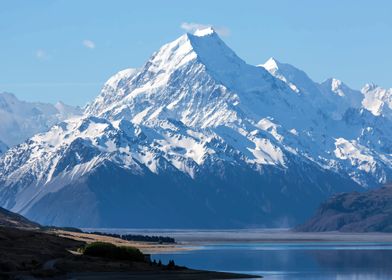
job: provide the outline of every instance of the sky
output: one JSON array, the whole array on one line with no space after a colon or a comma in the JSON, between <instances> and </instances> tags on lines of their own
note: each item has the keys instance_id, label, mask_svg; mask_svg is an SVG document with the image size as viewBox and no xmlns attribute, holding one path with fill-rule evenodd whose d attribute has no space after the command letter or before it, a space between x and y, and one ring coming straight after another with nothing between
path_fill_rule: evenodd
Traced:
<instances>
[{"instance_id":1,"label":"sky","mask_svg":"<svg viewBox=\"0 0 392 280\"><path fill-rule=\"evenodd\" d=\"M359 89L366 83L372 82L383 87L392 87L392 1L332 0L324 1L300 0L208 1L172 1L84 0L0 0L0 92L12 92L20 99L29 101L56 102L60 100L69 104L83 106L98 95L103 84L110 76L125 68L142 66L154 51L164 44L198 27L213 26L228 45L249 64L262 64L271 56L282 62L289 63L305 71L313 80L321 82L330 77L338 78L353 88Z\"/></svg>"}]
</instances>

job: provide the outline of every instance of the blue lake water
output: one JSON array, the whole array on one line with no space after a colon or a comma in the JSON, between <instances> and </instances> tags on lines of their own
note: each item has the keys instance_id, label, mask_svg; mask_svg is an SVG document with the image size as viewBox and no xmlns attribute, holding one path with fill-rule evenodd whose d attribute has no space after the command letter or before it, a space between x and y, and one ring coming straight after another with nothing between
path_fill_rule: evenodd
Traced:
<instances>
[{"instance_id":1,"label":"blue lake water","mask_svg":"<svg viewBox=\"0 0 392 280\"><path fill-rule=\"evenodd\" d=\"M221 271L237 272L263 276L268 280L301 280L305 279L324 280L392 280L392 234L356 234L334 233L296 233L286 229L217 230L177 230L169 229L165 230L143 229L84 229L88 231L99 231L111 233L128 234L160 235L173 237L181 244L189 244L192 250L152 255L152 259L161 260L164 264L173 259L176 263L190 268ZM309 240L323 240L313 242ZM351 242L355 240L361 242Z\"/></svg>"},{"instance_id":2,"label":"blue lake water","mask_svg":"<svg viewBox=\"0 0 392 280\"><path fill-rule=\"evenodd\" d=\"M321 243L314 242L294 243L259 243L255 242L249 243L222 243L202 245L196 250L173 253L157 254L152 256L153 259L159 259L166 263L173 258L177 264L197 269L238 272L264 276L268 280L284 280L289 279L296 280L303 279L328 280L332 279L343 280L386 280L392 279L392 243L337 242Z\"/></svg>"}]
</instances>

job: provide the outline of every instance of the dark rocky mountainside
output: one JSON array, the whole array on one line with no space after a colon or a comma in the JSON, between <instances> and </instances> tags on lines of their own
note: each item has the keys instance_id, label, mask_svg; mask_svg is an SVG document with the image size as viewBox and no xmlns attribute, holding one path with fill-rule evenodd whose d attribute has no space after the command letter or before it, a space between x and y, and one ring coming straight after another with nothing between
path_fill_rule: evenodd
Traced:
<instances>
[{"instance_id":1,"label":"dark rocky mountainside","mask_svg":"<svg viewBox=\"0 0 392 280\"><path fill-rule=\"evenodd\" d=\"M20 215L12 212L0 207L0 226L12 227L27 228L39 228L40 226L39 224L35 223Z\"/></svg>"},{"instance_id":2,"label":"dark rocky mountainside","mask_svg":"<svg viewBox=\"0 0 392 280\"><path fill-rule=\"evenodd\" d=\"M304 224L296 228L297 231L314 231L312 232L329 231L360 232L392 232L392 186L387 186L379 189L361 193L355 192L339 194L332 197L327 201L321 205L314 217Z\"/></svg>"}]
</instances>

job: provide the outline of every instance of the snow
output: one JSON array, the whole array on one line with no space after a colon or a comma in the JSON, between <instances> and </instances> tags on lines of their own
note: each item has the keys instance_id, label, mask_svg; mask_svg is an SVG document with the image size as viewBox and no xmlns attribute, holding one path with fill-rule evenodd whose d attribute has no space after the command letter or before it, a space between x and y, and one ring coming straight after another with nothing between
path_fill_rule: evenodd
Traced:
<instances>
[{"instance_id":1,"label":"snow","mask_svg":"<svg viewBox=\"0 0 392 280\"><path fill-rule=\"evenodd\" d=\"M362 94L358 91L352 90L341 81L334 78L329 79L320 84L315 82L303 71L289 64L279 62L275 58L271 58L265 63L258 66L264 68L272 75L285 83L295 92L300 95L303 95L307 102L311 103L313 107L321 111L336 120L341 119L348 108L358 108L361 106Z\"/></svg>"},{"instance_id":2,"label":"snow","mask_svg":"<svg viewBox=\"0 0 392 280\"><path fill-rule=\"evenodd\" d=\"M370 111L370 112L376 116L384 116L392 120L392 89L384 89L376 85L372 84L366 84L361 90L364 96L362 103L363 107Z\"/></svg>"},{"instance_id":3,"label":"snow","mask_svg":"<svg viewBox=\"0 0 392 280\"><path fill-rule=\"evenodd\" d=\"M208 27L208 28L201 29L197 29L194 33L195 36L202 37L210 35L215 33L214 29L212 27Z\"/></svg>"},{"instance_id":4,"label":"snow","mask_svg":"<svg viewBox=\"0 0 392 280\"><path fill-rule=\"evenodd\" d=\"M269 58L264 64L258 65L264 67L267 71L274 72L272 71L277 71L279 70L279 66L277 65L281 64L273 57Z\"/></svg>"},{"instance_id":5,"label":"snow","mask_svg":"<svg viewBox=\"0 0 392 280\"><path fill-rule=\"evenodd\" d=\"M286 83L294 92L299 93L300 91L294 83L288 80L289 78L285 76L285 70L283 70L287 67L291 67L289 65L285 65L276 60L275 58L271 57L263 64L257 65L260 67L264 68L274 76L279 79Z\"/></svg>"},{"instance_id":6,"label":"snow","mask_svg":"<svg viewBox=\"0 0 392 280\"><path fill-rule=\"evenodd\" d=\"M135 68L129 68L120 71L108 79L104 85L99 96L91 103L87 107L84 111L88 114L95 115L99 112L111 106L111 104L124 98L127 94L127 84L135 77L139 70Z\"/></svg>"},{"instance_id":7,"label":"snow","mask_svg":"<svg viewBox=\"0 0 392 280\"><path fill-rule=\"evenodd\" d=\"M332 77L331 84L331 89L333 92L337 92L339 96L345 96L344 92L340 90L341 85L342 87L342 82L340 80L333 78Z\"/></svg>"},{"instance_id":8,"label":"snow","mask_svg":"<svg viewBox=\"0 0 392 280\"><path fill-rule=\"evenodd\" d=\"M60 102L54 105L45 103L31 102L22 101L16 98L16 96L10 93L0 93L0 141L1 141L10 147L21 143L30 137L37 133L43 132L47 131L50 127L59 122L74 116L81 115L81 109L77 107L72 107Z\"/></svg>"}]
</instances>

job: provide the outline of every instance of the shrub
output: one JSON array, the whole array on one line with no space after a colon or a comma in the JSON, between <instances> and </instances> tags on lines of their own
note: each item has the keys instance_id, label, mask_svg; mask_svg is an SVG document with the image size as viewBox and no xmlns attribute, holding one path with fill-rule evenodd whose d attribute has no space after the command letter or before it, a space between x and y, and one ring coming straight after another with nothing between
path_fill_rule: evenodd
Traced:
<instances>
[{"instance_id":1,"label":"shrub","mask_svg":"<svg viewBox=\"0 0 392 280\"><path fill-rule=\"evenodd\" d=\"M85 246L82 252L85 255L104 258L120 260L126 260L138 262L144 262L145 259L143 254L141 253L139 249L132 247L119 247L114 245L110 243L100 242L95 242Z\"/></svg>"},{"instance_id":2,"label":"shrub","mask_svg":"<svg viewBox=\"0 0 392 280\"><path fill-rule=\"evenodd\" d=\"M104 236L108 236L118 238L129 241L138 241L147 242L166 243L176 243L174 238L162 236L153 236L139 235L127 234L123 235L112 233L107 233L99 232L93 231L95 232L88 232L91 234L99 235Z\"/></svg>"},{"instance_id":3,"label":"shrub","mask_svg":"<svg viewBox=\"0 0 392 280\"><path fill-rule=\"evenodd\" d=\"M170 260L168 263L167 268L170 269L175 269L176 267L174 260Z\"/></svg>"}]
</instances>

